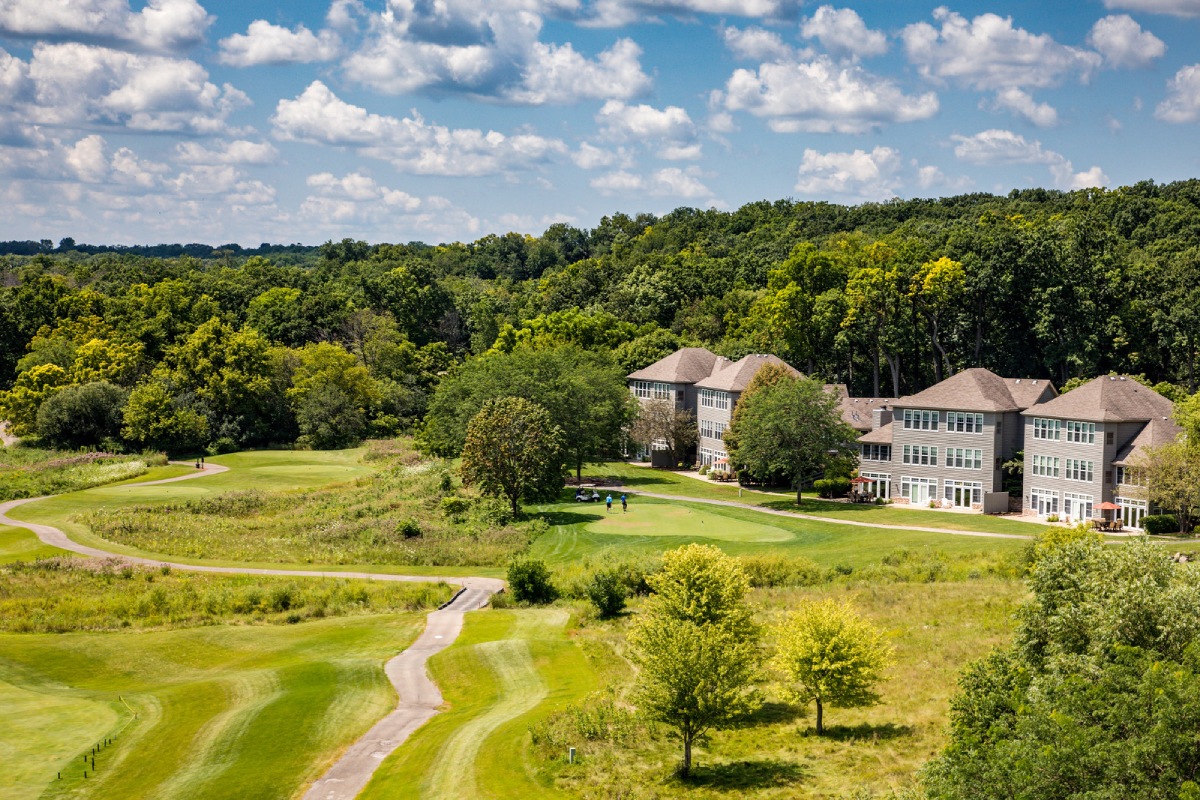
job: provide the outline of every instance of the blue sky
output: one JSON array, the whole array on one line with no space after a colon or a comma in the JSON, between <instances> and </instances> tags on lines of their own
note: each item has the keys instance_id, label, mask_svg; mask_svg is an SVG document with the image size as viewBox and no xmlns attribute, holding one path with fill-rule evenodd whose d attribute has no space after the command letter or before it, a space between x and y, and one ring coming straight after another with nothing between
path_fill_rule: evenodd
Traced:
<instances>
[{"instance_id":1,"label":"blue sky","mask_svg":"<svg viewBox=\"0 0 1200 800\"><path fill-rule=\"evenodd\" d=\"M1200 176L1200 0L1095 0L1091 2L858 2L839 4L785 0L346 0L235 3L222 0L5 0L0 12L0 239L72 237L84 243L317 242L350 236L371 241L464 241L511 230L537 234L556 221L592 228L605 213L667 212L679 206L732 209L749 201L789 197L847 203L1040 186L1067 189Z\"/></svg>"}]
</instances>

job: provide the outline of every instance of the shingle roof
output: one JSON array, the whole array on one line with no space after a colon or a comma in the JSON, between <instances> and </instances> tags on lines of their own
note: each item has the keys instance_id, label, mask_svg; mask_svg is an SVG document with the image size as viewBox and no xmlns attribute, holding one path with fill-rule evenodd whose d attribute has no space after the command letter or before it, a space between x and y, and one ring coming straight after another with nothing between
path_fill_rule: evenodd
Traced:
<instances>
[{"instance_id":1,"label":"shingle roof","mask_svg":"<svg viewBox=\"0 0 1200 800\"><path fill-rule=\"evenodd\" d=\"M1131 441L1120 448L1117 452L1112 463L1118 466L1125 466L1139 454L1149 447L1158 447L1175 441L1182 429L1171 417L1151 419Z\"/></svg>"},{"instance_id":2,"label":"shingle roof","mask_svg":"<svg viewBox=\"0 0 1200 800\"><path fill-rule=\"evenodd\" d=\"M751 354L715 372L712 376L696 382L697 388L704 388L735 392L741 392L745 390L756 373L767 364L775 364L784 367L798 378L802 374L775 355Z\"/></svg>"},{"instance_id":3,"label":"shingle roof","mask_svg":"<svg viewBox=\"0 0 1200 800\"><path fill-rule=\"evenodd\" d=\"M893 422L888 422L858 438L859 443L872 444L892 444L893 440Z\"/></svg>"},{"instance_id":4,"label":"shingle roof","mask_svg":"<svg viewBox=\"0 0 1200 800\"><path fill-rule=\"evenodd\" d=\"M1171 401L1149 388L1130 378L1115 375L1099 377L1056 398L1029 408L1024 414L1053 418L1100 422L1138 421L1164 418L1172 416L1173 406Z\"/></svg>"},{"instance_id":5,"label":"shingle roof","mask_svg":"<svg viewBox=\"0 0 1200 800\"><path fill-rule=\"evenodd\" d=\"M628 375L628 379L666 382L684 384L693 384L712 375L714 371L725 365L729 364L728 360L721 358L704 347L683 348L644 368Z\"/></svg>"},{"instance_id":6,"label":"shingle roof","mask_svg":"<svg viewBox=\"0 0 1200 800\"><path fill-rule=\"evenodd\" d=\"M984 368L971 368L958 373L919 393L895 400L895 406L944 410L960 410L1001 412L1022 410L1036 403L1048 391L1054 393L1053 386L1043 379L1019 379L1003 378Z\"/></svg>"},{"instance_id":7,"label":"shingle roof","mask_svg":"<svg viewBox=\"0 0 1200 800\"><path fill-rule=\"evenodd\" d=\"M844 396L840 399L839 408L843 420L853 428L860 431L870 431L873 425L873 412L878 409L890 408L894 400L890 398L863 398Z\"/></svg>"}]
</instances>

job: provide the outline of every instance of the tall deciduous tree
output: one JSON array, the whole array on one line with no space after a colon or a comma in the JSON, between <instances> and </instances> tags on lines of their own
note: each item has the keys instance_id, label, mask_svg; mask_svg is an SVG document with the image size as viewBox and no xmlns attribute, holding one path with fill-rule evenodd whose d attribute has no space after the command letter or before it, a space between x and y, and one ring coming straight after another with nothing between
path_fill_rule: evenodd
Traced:
<instances>
[{"instance_id":1,"label":"tall deciduous tree","mask_svg":"<svg viewBox=\"0 0 1200 800\"><path fill-rule=\"evenodd\" d=\"M680 732L684 757L679 772L685 778L691 773L693 744L711 730L729 726L758 707L761 699L752 685L759 667L758 630L751 619L745 596L749 582L736 561L712 546L694 544L663 554L663 569L646 579L654 593L647 601L630 635L632 661L639 667L634 697L640 711L651 719L665 723Z\"/></svg>"},{"instance_id":2,"label":"tall deciduous tree","mask_svg":"<svg viewBox=\"0 0 1200 800\"><path fill-rule=\"evenodd\" d=\"M1175 515L1183 532L1190 532L1200 514L1200 443L1193 443L1190 439L1149 448L1137 458L1131 466L1139 473L1142 484L1130 490Z\"/></svg>"},{"instance_id":3,"label":"tall deciduous tree","mask_svg":"<svg viewBox=\"0 0 1200 800\"><path fill-rule=\"evenodd\" d=\"M789 613L785 621L775 629L778 645L772 664L783 672L791 683L790 689L800 702L816 702L816 734L824 734L823 706L849 708L873 705L880 699L875 690L891 660L891 651L881 632L860 616L848 604L826 601L803 603L797 611Z\"/></svg>"},{"instance_id":4,"label":"tall deciduous tree","mask_svg":"<svg viewBox=\"0 0 1200 800\"><path fill-rule=\"evenodd\" d=\"M669 454L672 465L681 461L698 439L696 419L692 412L677 408L672 400L650 400L640 404L635 419L629 429L630 440L647 450L663 447Z\"/></svg>"},{"instance_id":5,"label":"tall deciduous tree","mask_svg":"<svg viewBox=\"0 0 1200 800\"><path fill-rule=\"evenodd\" d=\"M544 408L523 398L503 397L488 401L469 423L462 453L462 476L465 484L479 488L483 493L501 496L509 500L514 515L519 514L519 503L553 500L562 488L564 475L563 462L564 441L561 431Z\"/></svg>"},{"instance_id":6,"label":"tall deciduous tree","mask_svg":"<svg viewBox=\"0 0 1200 800\"><path fill-rule=\"evenodd\" d=\"M856 434L841 418L836 395L824 391L822 385L809 378L781 380L744 398L739 402L740 412L731 427L733 448L729 450L731 464L739 471L760 479L778 475L788 475L797 491L797 503L801 503L803 486L832 467L853 457Z\"/></svg>"}]
</instances>

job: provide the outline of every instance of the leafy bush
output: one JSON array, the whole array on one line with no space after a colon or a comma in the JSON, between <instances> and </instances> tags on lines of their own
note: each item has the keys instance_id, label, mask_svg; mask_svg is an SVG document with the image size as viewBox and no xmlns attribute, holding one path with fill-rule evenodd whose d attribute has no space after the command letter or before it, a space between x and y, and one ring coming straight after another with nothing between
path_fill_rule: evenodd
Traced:
<instances>
[{"instance_id":1,"label":"leafy bush","mask_svg":"<svg viewBox=\"0 0 1200 800\"><path fill-rule=\"evenodd\" d=\"M706 475L709 471L709 466L706 464L702 464L698 470L698 474L702 476Z\"/></svg>"},{"instance_id":2,"label":"leafy bush","mask_svg":"<svg viewBox=\"0 0 1200 800\"><path fill-rule=\"evenodd\" d=\"M850 491L850 478L840 477L817 479L813 483L813 488L822 497L831 498L844 496Z\"/></svg>"},{"instance_id":3,"label":"leafy bush","mask_svg":"<svg viewBox=\"0 0 1200 800\"><path fill-rule=\"evenodd\" d=\"M444 497L440 504L441 510L444 515L451 518L459 517L467 512L470 507L470 503L464 498L456 496Z\"/></svg>"},{"instance_id":4,"label":"leafy bush","mask_svg":"<svg viewBox=\"0 0 1200 800\"><path fill-rule=\"evenodd\" d=\"M128 390L101 381L70 386L48 397L39 407L37 417L37 433L47 442L57 447L72 448L97 445L107 438L119 437L122 423L122 411L129 394Z\"/></svg>"},{"instance_id":5,"label":"leafy bush","mask_svg":"<svg viewBox=\"0 0 1200 800\"><path fill-rule=\"evenodd\" d=\"M626 604L627 590L623 584L620 576L615 570L600 570L594 574L587 587L587 596L596 608L601 618L610 618L616 616L624 609Z\"/></svg>"},{"instance_id":6,"label":"leafy bush","mask_svg":"<svg viewBox=\"0 0 1200 800\"><path fill-rule=\"evenodd\" d=\"M415 519L409 518L400 523L396 529L397 533L405 539L420 538L423 534L421 526Z\"/></svg>"},{"instance_id":7,"label":"leafy bush","mask_svg":"<svg viewBox=\"0 0 1200 800\"><path fill-rule=\"evenodd\" d=\"M1178 532L1180 527L1176 516L1171 514L1160 514L1158 515L1149 515L1143 518L1142 525L1143 529L1147 534L1158 535Z\"/></svg>"},{"instance_id":8,"label":"leafy bush","mask_svg":"<svg viewBox=\"0 0 1200 800\"><path fill-rule=\"evenodd\" d=\"M789 557L781 555L757 555L740 557L742 568L753 588L811 586L823 583L829 578L827 571L811 560L803 557Z\"/></svg>"},{"instance_id":9,"label":"leafy bush","mask_svg":"<svg viewBox=\"0 0 1200 800\"><path fill-rule=\"evenodd\" d=\"M515 602L534 604L545 604L553 602L559 595L551 580L550 573L543 561L530 559L516 559L510 563L507 573L508 587Z\"/></svg>"}]
</instances>

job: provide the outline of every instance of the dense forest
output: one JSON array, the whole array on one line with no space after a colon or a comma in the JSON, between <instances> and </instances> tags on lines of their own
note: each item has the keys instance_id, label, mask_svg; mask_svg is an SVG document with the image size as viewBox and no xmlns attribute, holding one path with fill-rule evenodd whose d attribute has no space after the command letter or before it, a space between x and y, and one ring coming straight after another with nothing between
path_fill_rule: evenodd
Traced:
<instances>
[{"instance_id":1,"label":"dense forest","mask_svg":"<svg viewBox=\"0 0 1200 800\"><path fill-rule=\"evenodd\" d=\"M1033 190L846 206L785 200L753 203L731 212L680 208L664 216L612 214L591 231L555 223L538 238L511 233L451 244L368 244L350 239L317 247L166 245L139 248L78 245L70 239L4 243L0 257L0 413L18 433L58 432L67 444L119 434L126 446L223 449L303 439L318 447L369 434L384 435L418 426L443 375L488 352L567 344L611 358L622 371L639 368L683 345L700 344L732 359L750 352L772 352L823 381L846 382L857 395L895 396L916 391L964 367L983 366L1007 376L1048 378L1058 384L1115 370L1196 390L1196 360L1200 337L1200 180L1075 192Z\"/></svg>"}]
</instances>

